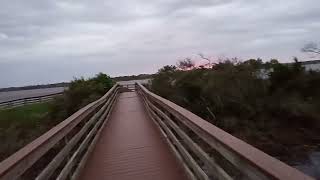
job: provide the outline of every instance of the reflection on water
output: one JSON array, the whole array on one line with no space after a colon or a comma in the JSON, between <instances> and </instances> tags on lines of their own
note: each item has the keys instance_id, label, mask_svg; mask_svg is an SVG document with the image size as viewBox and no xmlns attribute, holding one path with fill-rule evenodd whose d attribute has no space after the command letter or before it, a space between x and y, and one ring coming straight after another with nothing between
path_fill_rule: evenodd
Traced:
<instances>
[{"instance_id":1,"label":"reflection on water","mask_svg":"<svg viewBox=\"0 0 320 180\"><path fill-rule=\"evenodd\" d=\"M294 166L297 169L311 176L317 178L315 179L320 179L320 151L316 151L318 152L313 152L309 154L308 158L309 159L305 161L298 165Z\"/></svg>"}]
</instances>

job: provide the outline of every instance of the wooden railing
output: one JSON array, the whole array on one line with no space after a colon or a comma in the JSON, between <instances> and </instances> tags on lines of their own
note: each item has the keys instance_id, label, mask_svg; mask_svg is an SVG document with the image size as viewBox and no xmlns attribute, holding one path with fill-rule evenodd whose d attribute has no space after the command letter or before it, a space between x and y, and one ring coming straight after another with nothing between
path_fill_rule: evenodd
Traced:
<instances>
[{"instance_id":1,"label":"wooden railing","mask_svg":"<svg viewBox=\"0 0 320 180\"><path fill-rule=\"evenodd\" d=\"M47 95L39 96L30 97L18 99L2 102L0 102L0 108L11 108L25 105L30 104L36 103L49 101L58 96L62 95L64 93L62 92L60 93L56 93Z\"/></svg>"},{"instance_id":2,"label":"wooden railing","mask_svg":"<svg viewBox=\"0 0 320 180\"><path fill-rule=\"evenodd\" d=\"M39 180L50 179L76 179L88 156L95 144L105 123L109 116L118 93L119 85L117 84L110 89L105 95L96 101L89 104L75 113L65 120L35 140L2 162L0 164L0 179L3 180L26 179L35 179Z\"/></svg>"},{"instance_id":3,"label":"wooden railing","mask_svg":"<svg viewBox=\"0 0 320 180\"><path fill-rule=\"evenodd\" d=\"M128 89L129 90L135 90L135 84L125 84L121 85L121 86Z\"/></svg>"},{"instance_id":4,"label":"wooden railing","mask_svg":"<svg viewBox=\"0 0 320 180\"><path fill-rule=\"evenodd\" d=\"M140 84L136 84L138 92L142 98L149 114L159 127L165 136L171 148L183 165L190 179L199 179L203 180L214 179L228 180L235 179L262 179L301 180L312 179L312 178L261 151L233 136L213 125L187 110L149 91Z\"/></svg>"}]
</instances>

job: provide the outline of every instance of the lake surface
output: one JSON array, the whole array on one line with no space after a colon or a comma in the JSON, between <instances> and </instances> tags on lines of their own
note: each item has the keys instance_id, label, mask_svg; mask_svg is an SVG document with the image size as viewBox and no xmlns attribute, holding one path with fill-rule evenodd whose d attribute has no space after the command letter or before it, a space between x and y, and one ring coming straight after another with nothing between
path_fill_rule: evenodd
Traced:
<instances>
[{"instance_id":1,"label":"lake surface","mask_svg":"<svg viewBox=\"0 0 320 180\"><path fill-rule=\"evenodd\" d=\"M308 159L307 159L303 162L297 163L299 164L294 166L294 167L303 172L317 179L320 179L320 151L317 151L313 152L308 155Z\"/></svg>"},{"instance_id":2,"label":"lake surface","mask_svg":"<svg viewBox=\"0 0 320 180\"><path fill-rule=\"evenodd\" d=\"M56 87L54 88L46 88L40 89L24 90L12 91L4 92L0 92L0 102L3 102L13 100L30 97L47 95L56 93L63 92L66 87ZM142 80L121 81L117 82L121 85L133 84L136 82L143 83L141 84L148 83L149 79L144 79Z\"/></svg>"},{"instance_id":3,"label":"lake surface","mask_svg":"<svg viewBox=\"0 0 320 180\"><path fill-rule=\"evenodd\" d=\"M3 102L18 99L30 97L47 95L56 93L63 92L65 88L66 87L57 87L53 88L48 88L38 89L26 90L12 91L4 92L0 92L0 102Z\"/></svg>"}]
</instances>

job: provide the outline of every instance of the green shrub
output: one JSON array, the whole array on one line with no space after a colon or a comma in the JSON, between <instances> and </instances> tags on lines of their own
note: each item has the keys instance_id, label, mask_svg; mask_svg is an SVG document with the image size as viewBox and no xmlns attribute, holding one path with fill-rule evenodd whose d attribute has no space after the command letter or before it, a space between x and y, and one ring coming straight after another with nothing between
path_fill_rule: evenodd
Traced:
<instances>
[{"instance_id":1,"label":"green shrub","mask_svg":"<svg viewBox=\"0 0 320 180\"><path fill-rule=\"evenodd\" d=\"M200 68L202 69L180 70L172 66L166 66L160 70L154 77L151 84L151 90L159 95L168 99L184 107L208 121L221 128L229 132L258 147L264 147L264 144L269 144L286 146L289 141L285 138L279 138L285 132L296 132L291 137L295 139L294 143L302 143L312 141L315 133L319 137L320 127L320 72L310 71L306 71L296 59L294 63L288 64L281 64L274 60L264 63L260 60L251 60L240 62L232 60L227 60L214 65L212 69ZM262 69L269 73L267 79L260 75Z\"/></svg>"},{"instance_id":2,"label":"green shrub","mask_svg":"<svg viewBox=\"0 0 320 180\"><path fill-rule=\"evenodd\" d=\"M10 109L0 110L0 137L1 141L0 148L0 161L4 159L42 134L87 104L97 99L106 93L114 84L110 77L101 73L95 76L95 77L87 79L82 78L73 80L70 84L69 89L65 91L64 95L57 97L54 101L46 103L38 103L19 107Z\"/></svg>"},{"instance_id":3,"label":"green shrub","mask_svg":"<svg viewBox=\"0 0 320 180\"><path fill-rule=\"evenodd\" d=\"M54 100L51 105L51 110L50 115L54 118L63 119L69 116L78 110L91 102L95 101L106 93L114 84L113 80L107 75L102 73L98 73L95 77L87 79L81 78L73 80L70 84L68 89L67 89L62 97L59 97Z\"/></svg>"}]
</instances>

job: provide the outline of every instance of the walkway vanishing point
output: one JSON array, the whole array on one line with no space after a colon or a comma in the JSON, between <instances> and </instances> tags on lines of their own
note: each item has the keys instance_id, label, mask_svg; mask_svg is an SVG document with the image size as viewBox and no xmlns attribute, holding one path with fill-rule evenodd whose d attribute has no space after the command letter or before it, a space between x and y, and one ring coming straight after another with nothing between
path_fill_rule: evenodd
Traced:
<instances>
[{"instance_id":1,"label":"walkway vanishing point","mask_svg":"<svg viewBox=\"0 0 320 180\"><path fill-rule=\"evenodd\" d=\"M25 179L33 179L42 180L46 179L113 180L166 180L195 179L207 180L212 179L264 179L300 180L312 178L240 140L204 120L183 108L171 102L152 93L140 84L122 85L117 84L101 98L89 104L5 160L0 163L0 180Z\"/></svg>"}]
</instances>

